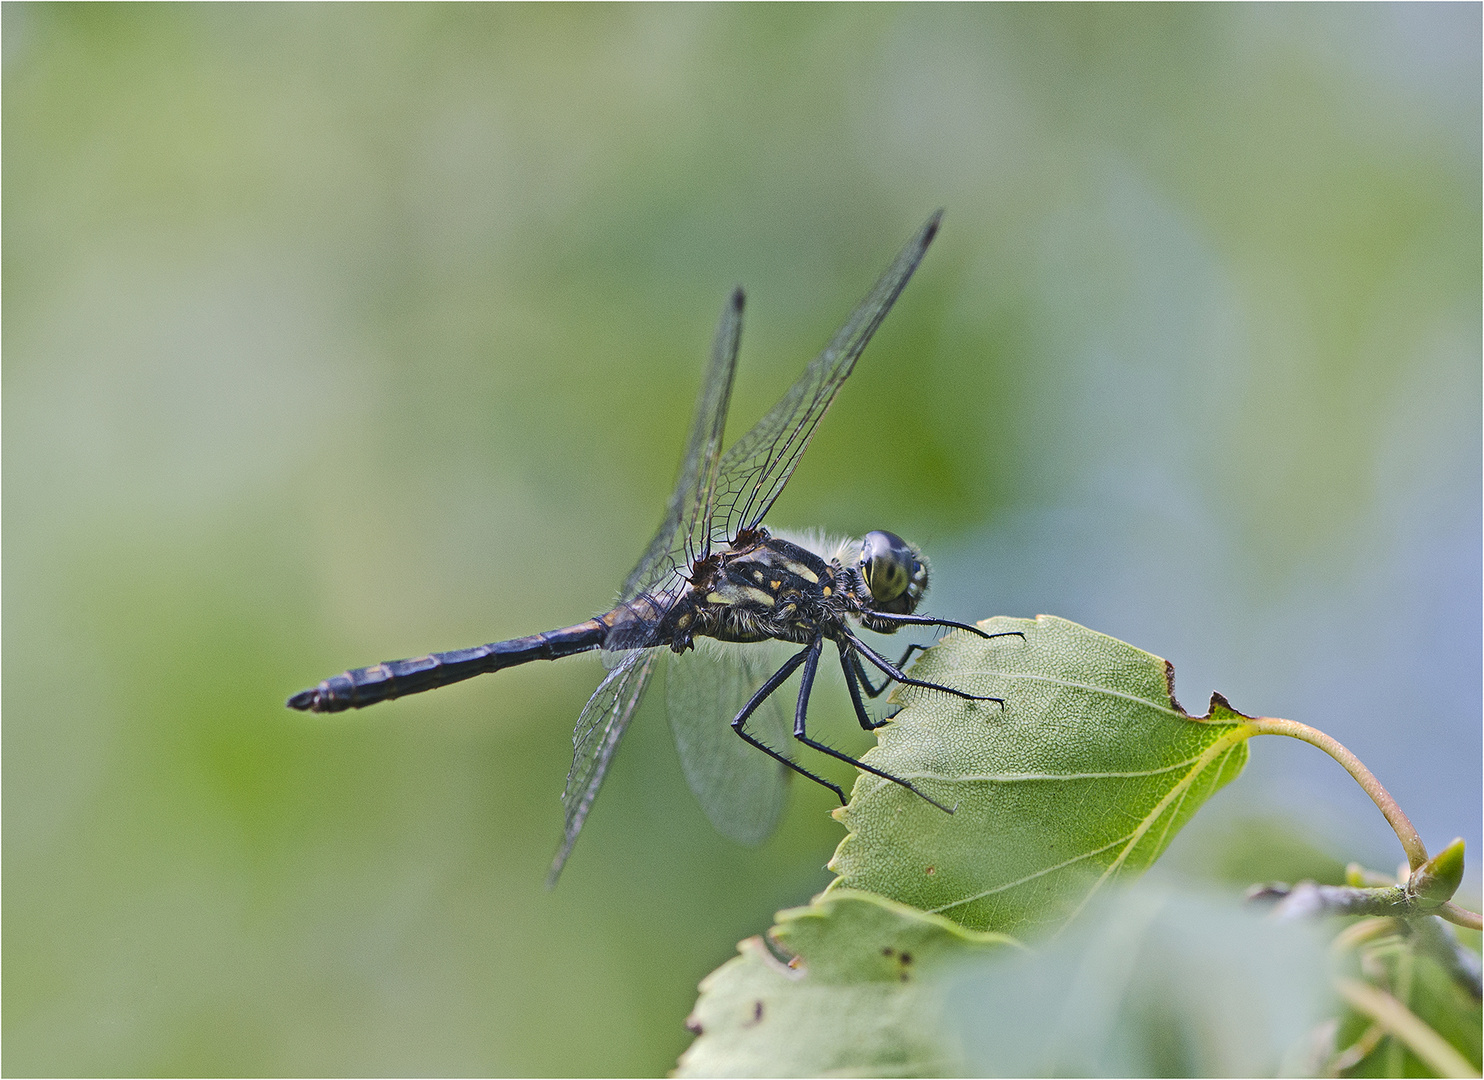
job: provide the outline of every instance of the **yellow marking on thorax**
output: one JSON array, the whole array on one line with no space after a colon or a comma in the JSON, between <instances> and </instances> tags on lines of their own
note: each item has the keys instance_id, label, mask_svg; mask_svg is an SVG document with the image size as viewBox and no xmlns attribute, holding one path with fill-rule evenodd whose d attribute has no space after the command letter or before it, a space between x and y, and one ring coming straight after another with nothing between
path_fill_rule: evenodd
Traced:
<instances>
[{"instance_id":1,"label":"yellow marking on thorax","mask_svg":"<svg viewBox=\"0 0 1484 1080\"><path fill-rule=\"evenodd\" d=\"M793 561L782 561L783 568L813 584L818 583L819 579L818 575L804 565Z\"/></svg>"},{"instance_id":2,"label":"yellow marking on thorax","mask_svg":"<svg viewBox=\"0 0 1484 1080\"><path fill-rule=\"evenodd\" d=\"M718 591L711 592L707 597L708 602L729 605L745 601L749 601L769 607L773 607L776 601L773 595L762 589L751 586L727 583Z\"/></svg>"},{"instance_id":3,"label":"yellow marking on thorax","mask_svg":"<svg viewBox=\"0 0 1484 1080\"><path fill-rule=\"evenodd\" d=\"M769 593L761 589L750 587L744 587L738 590L741 595L749 597L766 606L771 607L775 605L775 597Z\"/></svg>"}]
</instances>

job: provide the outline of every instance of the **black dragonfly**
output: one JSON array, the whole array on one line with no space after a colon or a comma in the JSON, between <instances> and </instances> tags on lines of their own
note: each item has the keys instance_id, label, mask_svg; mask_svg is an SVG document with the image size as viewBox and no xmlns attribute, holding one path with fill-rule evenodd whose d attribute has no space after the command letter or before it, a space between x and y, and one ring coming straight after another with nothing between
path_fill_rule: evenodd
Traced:
<instances>
[{"instance_id":1,"label":"black dragonfly","mask_svg":"<svg viewBox=\"0 0 1484 1080\"><path fill-rule=\"evenodd\" d=\"M884 530L834 544L818 538L774 535L761 524L798 463L819 421L920 261L938 228L941 210L911 239L843 326L782 398L749 432L722 454L723 435L738 354L744 295L739 287L728 300L718 326L679 473L662 524L629 576L613 609L576 625L536 635L347 671L289 698L288 707L315 712L337 712L431 689L534 660L600 651L609 671L580 714L574 735L574 760L564 789L565 833L548 878L556 881L589 812L614 753L662 656L672 656L665 676L668 713L688 782L717 829L744 843L758 843L774 829L783 805L789 769L829 789L845 803L843 790L783 752L789 738L913 792L948 814L954 809L907 779L892 775L814 739L807 730L807 708L824 645L834 645L859 723L871 731L888 721L871 719L861 696L878 697L893 682L1001 705L1002 700L915 679L901 671L917 644L894 663L857 636L857 626L887 635L904 626L945 626L991 637L971 625L914 614L928 586L928 562L915 546ZM803 668L791 728L774 694L796 670ZM867 674L867 663L885 676L878 686ZM784 646L799 647L778 663Z\"/></svg>"}]
</instances>

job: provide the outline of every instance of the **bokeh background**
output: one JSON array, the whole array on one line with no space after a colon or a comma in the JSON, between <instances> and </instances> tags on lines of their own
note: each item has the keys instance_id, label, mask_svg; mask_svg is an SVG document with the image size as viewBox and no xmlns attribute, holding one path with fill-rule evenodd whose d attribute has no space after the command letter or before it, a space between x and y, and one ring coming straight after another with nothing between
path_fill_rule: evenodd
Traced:
<instances>
[{"instance_id":1,"label":"bokeh background","mask_svg":"<svg viewBox=\"0 0 1484 1080\"><path fill-rule=\"evenodd\" d=\"M770 406L932 209L947 207L941 236L821 428L772 521L845 533L885 526L924 543L936 564L931 610L953 618L1057 613L1172 659L1188 709L1219 688L1243 711L1291 717L1329 730L1373 766L1435 847L1461 833L1478 853L1481 828L1480 7L42 6L6 3L3 23L4 1038L7 1073L662 1073L673 1065L697 981L784 907L820 889L839 831L826 793L796 785L783 829L756 851L719 838L689 797L659 708L637 719L559 888L544 892L574 718L602 669L587 658L530 667L346 717L310 718L283 709L285 696L342 668L562 626L603 608L658 521L715 318L732 284L750 290L732 435ZM1170 853L1171 867L1231 881L1354 858L1391 867L1401 856L1383 821L1337 767L1309 746L1261 739L1246 776L1216 798ZM868 745L827 691L820 720L841 746Z\"/></svg>"}]
</instances>

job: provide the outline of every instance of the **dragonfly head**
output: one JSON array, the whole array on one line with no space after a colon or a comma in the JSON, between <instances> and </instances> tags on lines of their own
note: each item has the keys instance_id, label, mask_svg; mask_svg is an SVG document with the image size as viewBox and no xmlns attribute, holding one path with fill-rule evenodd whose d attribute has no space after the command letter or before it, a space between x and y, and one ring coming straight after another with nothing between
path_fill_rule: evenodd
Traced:
<instances>
[{"instance_id":1,"label":"dragonfly head","mask_svg":"<svg viewBox=\"0 0 1484 1080\"><path fill-rule=\"evenodd\" d=\"M868 591L871 608L889 614L912 614L928 588L928 564L918 548L896 535L886 531L872 531L863 538L858 569Z\"/></svg>"}]
</instances>

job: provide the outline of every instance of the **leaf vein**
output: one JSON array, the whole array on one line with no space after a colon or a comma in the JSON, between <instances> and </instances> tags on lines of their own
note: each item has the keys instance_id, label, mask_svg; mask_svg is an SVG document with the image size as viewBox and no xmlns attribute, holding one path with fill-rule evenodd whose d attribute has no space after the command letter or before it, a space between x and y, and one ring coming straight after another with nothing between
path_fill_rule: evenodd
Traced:
<instances>
[{"instance_id":1,"label":"leaf vein","mask_svg":"<svg viewBox=\"0 0 1484 1080\"><path fill-rule=\"evenodd\" d=\"M1183 802L1185 795L1201 772L1227 754L1235 744L1245 741L1251 732L1237 730L1213 742L1197 760L1195 765L1150 811L1127 839L1128 843L1089 890L1070 917L1075 918L1105 883L1113 877L1124 864L1138 843L1160 817L1172 801L1178 799Z\"/></svg>"},{"instance_id":2,"label":"leaf vein","mask_svg":"<svg viewBox=\"0 0 1484 1080\"><path fill-rule=\"evenodd\" d=\"M1105 845L1051 866L1043 868L1016 880L1002 883L977 893L928 910L932 913L940 913L956 907L971 903L997 893L1025 884L1038 878L1095 857L1125 842L1131 834L1126 834Z\"/></svg>"},{"instance_id":3,"label":"leaf vein","mask_svg":"<svg viewBox=\"0 0 1484 1080\"><path fill-rule=\"evenodd\" d=\"M1002 773L968 774L951 776L929 771L903 771L898 774L907 779L929 779L952 783L977 782L1064 781L1132 778L1136 777L1155 776L1183 769L1200 761L1199 755L1158 769L1083 773Z\"/></svg>"},{"instance_id":4,"label":"leaf vein","mask_svg":"<svg viewBox=\"0 0 1484 1080\"><path fill-rule=\"evenodd\" d=\"M1028 673L1008 672L1001 670L975 669L965 669L957 674L997 677L1009 680L1034 681L1056 686L1119 698L1181 719L1191 719L1187 713L1166 705L1107 687Z\"/></svg>"}]
</instances>

